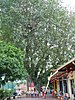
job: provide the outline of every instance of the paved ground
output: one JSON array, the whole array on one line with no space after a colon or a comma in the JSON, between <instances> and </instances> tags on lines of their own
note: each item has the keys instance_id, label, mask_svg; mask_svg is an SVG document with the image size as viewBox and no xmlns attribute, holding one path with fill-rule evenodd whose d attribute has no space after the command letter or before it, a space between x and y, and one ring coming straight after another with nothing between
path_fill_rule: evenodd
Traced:
<instances>
[{"instance_id":1,"label":"paved ground","mask_svg":"<svg viewBox=\"0 0 75 100\"><path fill-rule=\"evenodd\" d=\"M46 97L46 99L44 99L41 97L37 98L17 98L13 100L57 100L57 99L50 97Z\"/></svg>"}]
</instances>

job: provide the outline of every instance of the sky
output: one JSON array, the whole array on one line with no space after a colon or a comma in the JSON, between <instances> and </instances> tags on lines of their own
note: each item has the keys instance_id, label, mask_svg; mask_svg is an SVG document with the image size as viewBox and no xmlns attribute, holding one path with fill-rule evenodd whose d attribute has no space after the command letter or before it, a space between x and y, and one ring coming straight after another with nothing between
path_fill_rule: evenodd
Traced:
<instances>
[{"instance_id":1,"label":"sky","mask_svg":"<svg viewBox=\"0 0 75 100\"><path fill-rule=\"evenodd\" d=\"M67 9L75 12L75 0L62 0L63 2L63 6L67 7Z\"/></svg>"}]
</instances>

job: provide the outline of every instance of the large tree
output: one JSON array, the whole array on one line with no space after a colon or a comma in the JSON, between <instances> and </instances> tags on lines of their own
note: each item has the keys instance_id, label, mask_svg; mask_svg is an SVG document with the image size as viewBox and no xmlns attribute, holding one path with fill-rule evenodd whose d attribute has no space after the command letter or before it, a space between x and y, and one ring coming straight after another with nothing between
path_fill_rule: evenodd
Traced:
<instances>
[{"instance_id":1,"label":"large tree","mask_svg":"<svg viewBox=\"0 0 75 100\"><path fill-rule=\"evenodd\" d=\"M24 55L23 51L22 51L14 46L14 45L9 44L11 43L5 43L7 42L0 41L0 83L2 81L1 77L5 75L5 77L4 82L9 81L13 81L17 79L24 79L27 75L27 73L24 67L24 62L23 64L24 59Z\"/></svg>"},{"instance_id":2,"label":"large tree","mask_svg":"<svg viewBox=\"0 0 75 100\"><path fill-rule=\"evenodd\" d=\"M56 68L73 57L74 57L74 53L73 48L74 48L72 42L68 41L69 37L73 42L72 36L73 37L74 34L71 32L74 32L74 24L73 19L72 21L73 15L72 18L65 9L60 5L59 0L2 0L1 3L1 27L0 32L1 34L0 39L5 39L5 40L15 44L18 47L25 51L25 59L24 63L25 67L30 75L32 80L37 84L46 83L47 79L48 74L49 75L51 67ZM70 46L72 47L70 50ZM9 36L9 40L8 38Z\"/></svg>"}]
</instances>

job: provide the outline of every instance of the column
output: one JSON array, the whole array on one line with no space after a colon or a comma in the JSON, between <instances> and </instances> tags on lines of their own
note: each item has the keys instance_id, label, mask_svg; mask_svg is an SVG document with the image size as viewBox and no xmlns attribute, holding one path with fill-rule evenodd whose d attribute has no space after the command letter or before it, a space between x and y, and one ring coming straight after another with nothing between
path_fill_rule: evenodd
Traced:
<instances>
[{"instance_id":1,"label":"column","mask_svg":"<svg viewBox=\"0 0 75 100\"><path fill-rule=\"evenodd\" d=\"M64 80L62 80L62 85L63 91L62 91L64 95Z\"/></svg>"},{"instance_id":2,"label":"column","mask_svg":"<svg viewBox=\"0 0 75 100\"><path fill-rule=\"evenodd\" d=\"M68 91L70 95L71 99L72 97L72 93L71 88L70 79L68 79Z\"/></svg>"}]
</instances>

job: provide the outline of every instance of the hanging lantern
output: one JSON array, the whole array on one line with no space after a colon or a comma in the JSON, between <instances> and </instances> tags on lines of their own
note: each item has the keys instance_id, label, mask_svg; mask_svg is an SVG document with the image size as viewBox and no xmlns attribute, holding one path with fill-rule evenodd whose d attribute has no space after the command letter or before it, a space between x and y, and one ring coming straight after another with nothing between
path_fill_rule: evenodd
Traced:
<instances>
[{"instance_id":1,"label":"hanging lantern","mask_svg":"<svg viewBox=\"0 0 75 100\"><path fill-rule=\"evenodd\" d=\"M71 76L73 73L73 71L70 71Z\"/></svg>"},{"instance_id":2,"label":"hanging lantern","mask_svg":"<svg viewBox=\"0 0 75 100\"><path fill-rule=\"evenodd\" d=\"M66 76L67 78L68 74L66 74Z\"/></svg>"},{"instance_id":3,"label":"hanging lantern","mask_svg":"<svg viewBox=\"0 0 75 100\"><path fill-rule=\"evenodd\" d=\"M64 73L60 74L63 76L64 76Z\"/></svg>"},{"instance_id":4,"label":"hanging lantern","mask_svg":"<svg viewBox=\"0 0 75 100\"><path fill-rule=\"evenodd\" d=\"M57 77L54 79L57 80Z\"/></svg>"},{"instance_id":5,"label":"hanging lantern","mask_svg":"<svg viewBox=\"0 0 75 100\"><path fill-rule=\"evenodd\" d=\"M71 72L73 68L71 66L70 68Z\"/></svg>"},{"instance_id":6,"label":"hanging lantern","mask_svg":"<svg viewBox=\"0 0 75 100\"><path fill-rule=\"evenodd\" d=\"M55 75L58 76L58 75L59 74Z\"/></svg>"},{"instance_id":7,"label":"hanging lantern","mask_svg":"<svg viewBox=\"0 0 75 100\"><path fill-rule=\"evenodd\" d=\"M70 71L70 77L73 77L73 71Z\"/></svg>"},{"instance_id":8,"label":"hanging lantern","mask_svg":"<svg viewBox=\"0 0 75 100\"><path fill-rule=\"evenodd\" d=\"M67 74L68 72L68 70L66 69Z\"/></svg>"}]
</instances>

